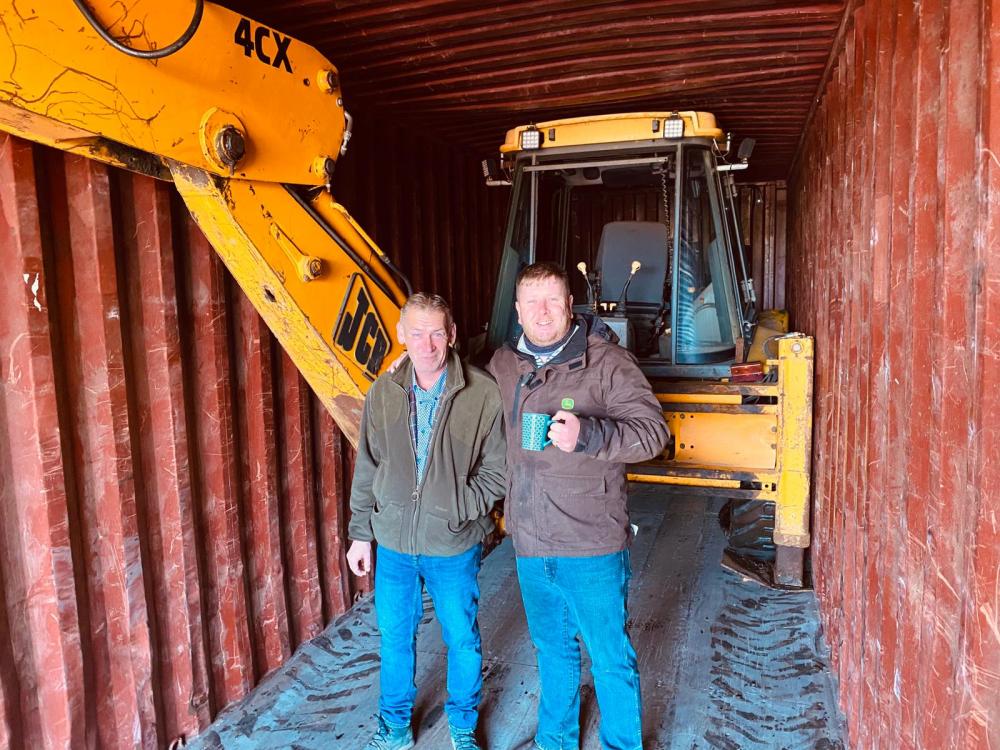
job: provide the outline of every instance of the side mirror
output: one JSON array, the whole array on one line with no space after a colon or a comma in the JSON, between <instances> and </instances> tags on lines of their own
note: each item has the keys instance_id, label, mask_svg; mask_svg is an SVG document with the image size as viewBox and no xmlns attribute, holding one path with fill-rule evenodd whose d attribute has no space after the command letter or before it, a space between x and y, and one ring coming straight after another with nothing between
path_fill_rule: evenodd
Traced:
<instances>
[{"instance_id":1,"label":"side mirror","mask_svg":"<svg viewBox=\"0 0 1000 750\"><path fill-rule=\"evenodd\" d=\"M741 142L738 151L737 158L742 162L748 161L752 153L755 146L755 139L751 138L744 138Z\"/></svg>"},{"instance_id":2,"label":"side mirror","mask_svg":"<svg viewBox=\"0 0 1000 750\"><path fill-rule=\"evenodd\" d=\"M501 168L499 160L495 158L482 159L482 171L487 186L507 186L511 185L511 181Z\"/></svg>"}]
</instances>

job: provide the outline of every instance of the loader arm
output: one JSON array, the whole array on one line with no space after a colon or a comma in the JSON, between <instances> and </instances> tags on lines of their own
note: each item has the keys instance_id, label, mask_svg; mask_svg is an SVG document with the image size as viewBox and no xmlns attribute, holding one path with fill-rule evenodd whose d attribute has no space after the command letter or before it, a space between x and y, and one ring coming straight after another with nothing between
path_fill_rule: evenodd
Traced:
<instances>
[{"instance_id":1,"label":"loader arm","mask_svg":"<svg viewBox=\"0 0 1000 750\"><path fill-rule=\"evenodd\" d=\"M127 4L105 0L89 0L79 6L72 0L0 0L0 131L174 183L204 234L343 432L356 445L363 397L373 379L399 353L393 332L408 287L405 279L329 192L334 166L350 135L336 68L313 48L222 7L190 0L140 0ZM137 57L132 50L165 56Z\"/></svg>"}]
</instances>

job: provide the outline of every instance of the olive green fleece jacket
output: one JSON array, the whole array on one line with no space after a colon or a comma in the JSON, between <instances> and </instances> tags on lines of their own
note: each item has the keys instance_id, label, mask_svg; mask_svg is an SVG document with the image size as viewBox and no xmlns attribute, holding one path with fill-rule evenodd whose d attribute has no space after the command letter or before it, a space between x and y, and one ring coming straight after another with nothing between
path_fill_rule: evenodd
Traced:
<instances>
[{"instance_id":1,"label":"olive green fleece jacket","mask_svg":"<svg viewBox=\"0 0 1000 750\"><path fill-rule=\"evenodd\" d=\"M424 477L418 485L416 478L416 460L410 423L409 391L413 376L409 359L395 372L381 375L370 388L365 400L350 501L352 515L349 526L349 539L375 542L400 553L442 556L460 554L481 541L494 526L488 512L505 493L506 453L501 397L496 383L483 371L462 363L455 350L450 350L445 384L434 423Z\"/></svg>"}]
</instances>

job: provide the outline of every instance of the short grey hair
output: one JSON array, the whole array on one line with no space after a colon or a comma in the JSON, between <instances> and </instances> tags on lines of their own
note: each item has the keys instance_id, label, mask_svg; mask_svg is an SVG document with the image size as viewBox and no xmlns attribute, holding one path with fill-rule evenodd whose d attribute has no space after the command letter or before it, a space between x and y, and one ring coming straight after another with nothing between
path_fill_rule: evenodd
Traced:
<instances>
[{"instance_id":1,"label":"short grey hair","mask_svg":"<svg viewBox=\"0 0 1000 750\"><path fill-rule=\"evenodd\" d=\"M445 322L445 326L449 331L454 323L452 312L450 306L446 300L439 295L422 292L416 292L408 297L401 309L400 314L401 318L408 310L417 309L428 311L437 311L443 313Z\"/></svg>"}]
</instances>

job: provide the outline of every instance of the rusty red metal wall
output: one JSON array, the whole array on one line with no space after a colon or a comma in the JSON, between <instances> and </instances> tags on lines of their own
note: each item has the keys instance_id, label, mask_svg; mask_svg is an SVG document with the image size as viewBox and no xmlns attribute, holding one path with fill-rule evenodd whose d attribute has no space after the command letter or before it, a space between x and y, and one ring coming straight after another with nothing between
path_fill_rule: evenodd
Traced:
<instances>
[{"instance_id":1,"label":"rusty red metal wall","mask_svg":"<svg viewBox=\"0 0 1000 750\"><path fill-rule=\"evenodd\" d=\"M1000 322L1000 4L965 2L871 2L855 10L790 183L790 303L796 328L816 335L813 569L853 746L907 748L1000 748Z\"/></svg>"},{"instance_id":2,"label":"rusty red metal wall","mask_svg":"<svg viewBox=\"0 0 1000 750\"><path fill-rule=\"evenodd\" d=\"M352 451L194 225L171 186L4 136L0 138L0 646L0 748L162 748L178 736L192 736L346 608L369 583L349 577L343 555ZM484 323L497 253L493 222L508 194L486 195L476 164L420 139L384 134L358 136L354 162L345 161L342 198L374 236L395 251L419 285L452 296L462 325Z\"/></svg>"},{"instance_id":3,"label":"rusty red metal wall","mask_svg":"<svg viewBox=\"0 0 1000 750\"><path fill-rule=\"evenodd\" d=\"M753 279L757 302L757 310L784 309L786 302L787 268L787 187L783 181L762 183L751 183L738 185L738 202L747 269Z\"/></svg>"},{"instance_id":4,"label":"rusty red metal wall","mask_svg":"<svg viewBox=\"0 0 1000 750\"><path fill-rule=\"evenodd\" d=\"M315 46L339 68L351 113L370 111L387 120L404 119L408 126L438 130L451 142L471 148L479 157L494 156L505 132L514 125L582 115L615 112L702 109L716 114L723 128L758 140L750 171L758 179L784 179L843 15L845 0L774 0L742 4L731 0L598 2L570 0L509 0L503 3L477 3L466 0L371 0L322 3L311 0L224 0L223 4Z\"/></svg>"},{"instance_id":5,"label":"rusty red metal wall","mask_svg":"<svg viewBox=\"0 0 1000 750\"><path fill-rule=\"evenodd\" d=\"M510 193L510 187L486 188L480 164L472 154L405 129L391 126L381 119L359 116L347 155L338 162L334 192L381 248L394 257L411 280L414 290L441 293L453 306L460 342L483 331L489 318Z\"/></svg>"}]
</instances>

